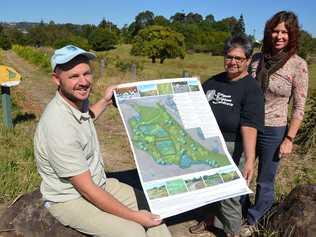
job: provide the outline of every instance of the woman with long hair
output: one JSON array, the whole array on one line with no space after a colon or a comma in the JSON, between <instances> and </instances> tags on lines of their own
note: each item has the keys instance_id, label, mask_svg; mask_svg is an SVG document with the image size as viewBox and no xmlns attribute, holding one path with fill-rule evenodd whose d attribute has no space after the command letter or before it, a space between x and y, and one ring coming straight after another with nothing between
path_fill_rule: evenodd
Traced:
<instances>
[{"instance_id":1,"label":"woman with long hair","mask_svg":"<svg viewBox=\"0 0 316 237\"><path fill-rule=\"evenodd\" d=\"M247 220L250 225L256 224L272 206L274 201L274 185L277 169L280 159L288 156L293 151L293 141L295 137L303 119L305 102L307 96L308 84L308 69L305 61L297 55L299 44L299 24L297 16L292 12L284 11L280 11L267 21L265 27L262 52L254 55L250 66L252 74L260 84L264 94L265 102L265 126L263 132L258 132L257 151L259 162L255 202L253 206L248 209L247 216ZM289 104L291 100L293 104L289 117Z\"/></svg>"}]
</instances>

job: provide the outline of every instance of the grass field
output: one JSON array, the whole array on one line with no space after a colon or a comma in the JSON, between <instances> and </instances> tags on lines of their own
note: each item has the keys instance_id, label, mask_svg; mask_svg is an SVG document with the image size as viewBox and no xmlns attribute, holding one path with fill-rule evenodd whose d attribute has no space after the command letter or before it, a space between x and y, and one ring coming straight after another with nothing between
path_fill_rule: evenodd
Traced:
<instances>
[{"instance_id":1,"label":"grass field","mask_svg":"<svg viewBox=\"0 0 316 237\"><path fill-rule=\"evenodd\" d=\"M105 69L105 73L101 79L101 84L116 83L121 83L135 80L139 81L144 80L150 80L168 78L173 78L182 77L184 72L191 76L199 76L202 83L211 76L223 71L223 56L213 56L204 53L196 54L186 54L185 59L167 59L163 64L157 63L153 64L149 58L136 56L131 56L129 53L131 46L129 45L122 45L117 48L106 52L97 53L98 58L93 65L95 69L96 76L99 77L99 62L101 58L107 58L107 65ZM309 86L310 90L316 89L316 64L314 61L309 67ZM130 67L132 63L138 64L140 68L137 72L137 79L133 78L130 72ZM122 62L126 66L122 71L118 62Z\"/></svg>"},{"instance_id":2,"label":"grass field","mask_svg":"<svg viewBox=\"0 0 316 237\"><path fill-rule=\"evenodd\" d=\"M223 71L223 57L217 56L211 56L207 54L187 54L185 59L168 59L162 64L158 63L152 64L150 59L143 57L135 57L129 55L130 45L122 45L116 49L106 52L97 53L98 58L93 64L95 75L95 84L93 94L93 99L99 98L106 86L110 84L116 84L136 80L150 80L162 78L167 78L182 77L184 71L193 76L199 76L202 81L215 74ZM11 200L21 193L27 192L32 190L39 185L40 180L37 174L34 159L32 140L37 120L33 119L17 123L13 131L4 128L2 120L2 107L0 107L0 142L1 146L0 159L0 202L6 202ZM314 161L302 160L292 161L283 161L283 166L280 171L280 179L277 180L277 196L280 197L288 192L296 185L302 183L316 183L316 178ZM13 90L12 96L13 104L13 119L21 118L21 109L18 102L23 100L23 92L18 90ZM310 74L310 90L316 89L316 62L309 66ZM122 123L118 113L112 109L104 114L110 121L114 120L118 123ZM137 76L135 79L130 71L131 64L137 64ZM100 68L100 58L106 58L106 65L102 74ZM114 134L111 138L111 143L116 144L123 143L119 140L115 140ZM0 64L2 59L3 60L0 52Z\"/></svg>"},{"instance_id":3,"label":"grass field","mask_svg":"<svg viewBox=\"0 0 316 237\"><path fill-rule=\"evenodd\" d=\"M162 78L171 78L182 77L184 71L189 73L192 76L199 76L202 81L206 79L211 75L213 75L223 70L223 57L219 56L211 56L207 54L187 54L185 59L167 59L163 64L157 63L153 64L150 59L144 57L134 56L128 55L131 47L130 45L122 45L114 50L109 51L105 53L98 53L97 55L99 59L103 57L108 58L108 64L110 67L118 61L134 63L139 63L142 69L137 76L137 80L150 80ZM115 73L116 77L119 74Z\"/></svg>"},{"instance_id":4,"label":"grass field","mask_svg":"<svg viewBox=\"0 0 316 237\"><path fill-rule=\"evenodd\" d=\"M18 90L14 90L14 93L11 93L12 107L12 118L15 125L14 129L9 129L4 126L2 118L2 105L0 111L1 122L0 123L0 142L1 146L0 157L0 203L9 201L23 193L32 191L40 184L40 179L37 173L36 166L34 161L33 142L33 136L36 124L35 120L31 119L34 115L23 113L17 105L16 101L24 100L22 92Z\"/></svg>"}]
</instances>

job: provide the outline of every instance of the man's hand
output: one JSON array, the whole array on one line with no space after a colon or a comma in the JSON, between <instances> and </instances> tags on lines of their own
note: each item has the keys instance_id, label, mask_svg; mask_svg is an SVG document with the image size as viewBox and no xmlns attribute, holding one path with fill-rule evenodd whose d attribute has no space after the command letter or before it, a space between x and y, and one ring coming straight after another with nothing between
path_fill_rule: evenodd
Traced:
<instances>
[{"instance_id":1,"label":"man's hand","mask_svg":"<svg viewBox=\"0 0 316 237\"><path fill-rule=\"evenodd\" d=\"M123 204L113 196L109 193L105 191L101 188L95 185L92 179L90 171L89 170L81 174L71 177L70 176L70 181L81 195L95 206L104 211L128 220L134 221L146 227L150 227L159 225L162 221L158 215L155 215L147 211L141 210L143 211L135 211L129 208Z\"/></svg>"},{"instance_id":2,"label":"man's hand","mask_svg":"<svg viewBox=\"0 0 316 237\"><path fill-rule=\"evenodd\" d=\"M105 91L104 96L97 102L93 105L90 106L90 112L91 110L94 116L94 120L96 120L103 112L107 107L108 105L112 104L112 96L114 91L117 86L116 85L112 85L112 86L107 87Z\"/></svg>"},{"instance_id":3,"label":"man's hand","mask_svg":"<svg viewBox=\"0 0 316 237\"><path fill-rule=\"evenodd\" d=\"M286 138L285 138L281 144L280 147L279 154L279 158L282 158L287 156L291 153L293 148L293 144L292 141L291 141Z\"/></svg>"},{"instance_id":4,"label":"man's hand","mask_svg":"<svg viewBox=\"0 0 316 237\"><path fill-rule=\"evenodd\" d=\"M112 85L108 87L107 87L104 94L103 101L104 99L105 105L113 104L112 103L112 98L114 91L117 87L116 85Z\"/></svg>"},{"instance_id":5,"label":"man's hand","mask_svg":"<svg viewBox=\"0 0 316 237\"><path fill-rule=\"evenodd\" d=\"M253 161L251 160L247 161L246 160L243 171L243 176L246 180L248 186L249 186L254 174L254 169L255 165Z\"/></svg>"},{"instance_id":6,"label":"man's hand","mask_svg":"<svg viewBox=\"0 0 316 237\"><path fill-rule=\"evenodd\" d=\"M145 210L140 210L142 211L136 211L135 214L135 221L144 226L145 227L151 227L156 226L160 224L161 224L162 220L161 220L159 215L156 215L149 212Z\"/></svg>"}]
</instances>

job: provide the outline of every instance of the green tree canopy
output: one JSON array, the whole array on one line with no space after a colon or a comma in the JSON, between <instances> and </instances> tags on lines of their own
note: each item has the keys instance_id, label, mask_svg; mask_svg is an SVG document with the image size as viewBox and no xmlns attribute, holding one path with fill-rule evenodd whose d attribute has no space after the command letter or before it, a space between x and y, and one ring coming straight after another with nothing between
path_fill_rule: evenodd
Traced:
<instances>
[{"instance_id":1,"label":"green tree canopy","mask_svg":"<svg viewBox=\"0 0 316 237\"><path fill-rule=\"evenodd\" d=\"M210 14L206 16L204 21L209 24L213 24L215 21L215 19L213 15L211 14Z\"/></svg>"},{"instance_id":2,"label":"green tree canopy","mask_svg":"<svg viewBox=\"0 0 316 237\"><path fill-rule=\"evenodd\" d=\"M155 25L168 26L169 24L168 18L167 20L164 16L156 16L154 19L153 24Z\"/></svg>"},{"instance_id":3,"label":"green tree canopy","mask_svg":"<svg viewBox=\"0 0 316 237\"><path fill-rule=\"evenodd\" d=\"M55 48L60 48L69 44L72 44L77 46L86 50L89 50L91 47L87 39L82 37L73 35L68 38L60 39L55 42L54 47Z\"/></svg>"},{"instance_id":4,"label":"green tree canopy","mask_svg":"<svg viewBox=\"0 0 316 237\"><path fill-rule=\"evenodd\" d=\"M299 46L300 46L298 54L302 57L305 58L310 54L313 53L313 49L315 52L315 49L313 43L313 39L311 35L307 32L303 30L301 30L300 33L299 42Z\"/></svg>"},{"instance_id":5,"label":"green tree canopy","mask_svg":"<svg viewBox=\"0 0 316 237\"><path fill-rule=\"evenodd\" d=\"M170 19L172 23L177 22L184 23L186 19L186 15L183 13L179 13L179 12L174 15L170 17Z\"/></svg>"},{"instance_id":6,"label":"green tree canopy","mask_svg":"<svg viewBox=\"0 0 316 237\"><path fill-rule=\"evenodd\" d=\"M11 49L12 46L10 41L8 37L4 33L0 33L0 48L5 49L3 50L7 50Z\"/></svg>"},{"instance_id":7,"label":"green tree canopy","mask_svg":"<svg viewBox=\"0 0 316 237\"><path fill-rule=\"evenodd\" d=\"M152 62L155 63L156 59L159 58L161 63L163 63L165 59L170 58L174 58L179 57L184 58L185 54L185 50L184 39L183 35L172 30L168 27L161 26L157 26L153 25L155 26L150 26L140 31L138 35L136 36L135 41L131 50L131 54L138 55L147 56L152 59Z\"/></svg>"},{"instance_id":8,"label":"green tree canopy","mask_svg":"<svg viewBox=\"0 0 316 237\"><path fill-rule=\"evenodd\" d=\"M97 51L101 51L108 50L114 48L115 45L117 41L115 34L108 29L101 28L97 28L96 30L91 33L88 40L93 50Z\"/></svg>"},{"instance_id":9,"label":"green tree canopy","mask_svg":"<svg viewBox=\"0 0 316 237\"><path fill-rule=\"evenodd\" d=\"M199 23L203 21L203 17L199 14L198 13L194 13L190 12L189 15L188 13L185 19L187 23Z\"/></svg>"},{"instance_id":10,"label":"green tree canopy","mask_svg":"<svg viewBox=\"0 0 316 237\"><path fill-rule=\"evenodd\" d=\"M242 14L241 14L239 19L237 23L232 26L231 34L234 36L237 35L241 35L245 36L246 35L245 30L245 24L244 19Z\"/></svg>"},{"instance_id":11,"label":"green tree canopy","mask_svg":"<svg viewBox=\"0 0 316 237\"><path fill-rule=\"evenodd\" d=\"M135 18L135 28L134 35L135 35L142 29L143 29L148 26L153 24L154 20L154 13L150 11L146 10L148 11L140 12Z\"/></svg>"}]
</instances>

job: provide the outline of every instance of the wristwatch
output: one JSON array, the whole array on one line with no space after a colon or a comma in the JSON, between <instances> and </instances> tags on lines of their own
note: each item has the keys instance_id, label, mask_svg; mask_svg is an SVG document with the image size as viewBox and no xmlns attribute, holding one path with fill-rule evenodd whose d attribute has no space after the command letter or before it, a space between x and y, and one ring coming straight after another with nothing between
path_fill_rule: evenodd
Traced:
<instances>
[{"instance_id":1,"label":"wristwatch","mask_svg":"<svg viewBox=\"0 0 316 237\"><path fill-rule=\"evenodd\" d=\"M288 135L286 135L285 138L289 140L289 141L293 143L294 139L294 138Z\"/></svg>"}]
</instances>

